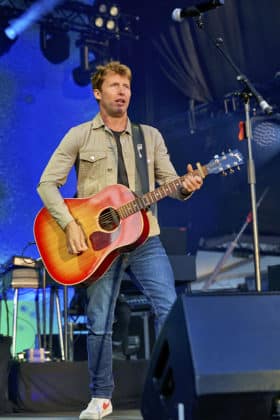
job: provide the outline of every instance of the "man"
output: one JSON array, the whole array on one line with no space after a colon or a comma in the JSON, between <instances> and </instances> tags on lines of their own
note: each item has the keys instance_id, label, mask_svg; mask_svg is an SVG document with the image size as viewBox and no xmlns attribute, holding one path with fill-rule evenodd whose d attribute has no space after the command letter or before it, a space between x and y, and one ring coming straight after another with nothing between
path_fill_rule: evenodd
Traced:
<instances>
[{"instance_id":1,"label":"man","mask_svg":"<svg viewBox=\"0 0 280 420\"><path fill-rule=\"evenodd\" d=\"M162 136L155 128L145 125L141 125L144 140L134 147L135 134L127 114L131 96L131 70L126 66L118 62L111 62L104 66L100 66L91 78L94 95L99 105L100 111L93 120L72 128L63 139L51 158L41 178L38 188L38 192L50 213L65 232L68 252L72 254L82 253L90 246L84 234L82 226L74 220L61 195L57 189L65 183L71 167L75 164L77 172L77 197L86 197L97 193L108 185L119 183L124 184L141 196L145 189L152 191L155 187L155 183L162 184L178 178L177 174L171 162ZM81 412L80 419L100 419L112 413L111 399L114 385L112 371L112 326L114 318L114 311L123 272L128 267L136 278L142 290L150 299L155 315L157 332L159 331L176 297L173 274L169 261L159 238L159 228L155 212L150 209L147 212L149 223L149 238L140 246L128 253L124 253L115 260L111 266L99 280L90 284L87 290L88 341L87 342L91 392L92 398L87 408ZM174 196L179 199L185 199L202 185L202 177L193 173L192 165L188 165L188 172ZM136 162L146 155L145 165L148 185L144 185L144 174Z\"/></svg>"}]
</instances>

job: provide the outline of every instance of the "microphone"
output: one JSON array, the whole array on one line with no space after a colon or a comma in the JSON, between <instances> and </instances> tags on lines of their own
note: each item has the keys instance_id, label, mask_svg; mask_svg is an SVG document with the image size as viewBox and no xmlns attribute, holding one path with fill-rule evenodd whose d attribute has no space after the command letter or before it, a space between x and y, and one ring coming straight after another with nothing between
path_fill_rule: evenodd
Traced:
<instances>
[{"instance_id":1,"label":"microphone","mask_svg":"<svg viewBox=\"0 0 280 420\"><path fill-rule=\"evenodd\" d=\"M257 98L259 105L263 112L267 114L267 115L271 115L273 113L273 109L264 98L260 95Z\"/></svg>"},{"instance_id":2,"label":"microphone","mask_svg":"<svg viewBox=\"0 0 280 420\"><path fill-rule=\"evenodd\" d=\"M259 105L263 112L267 114L267 115L271 115L273 113L273 109L271 105L269 105L269 104L257 90L247 78L245 75L238 75L237 78L238 81L242 81L256 99Z\"/></svg>"},{"instance_id":3,"label":"microphone","mask_svg":"<svg viewBox=\"0 0 280 420\"><path fill-rule=\"evenodd\" d=\"M172 13L172 19L177 22L182 22L185 18L190 17L194 17L198 16L202 13L212 9L214 9L220 6L224 5L224 0L214 0L202 3L196 5L181 9L179 8L174 9Z\"/></svg>"}]
</instances>

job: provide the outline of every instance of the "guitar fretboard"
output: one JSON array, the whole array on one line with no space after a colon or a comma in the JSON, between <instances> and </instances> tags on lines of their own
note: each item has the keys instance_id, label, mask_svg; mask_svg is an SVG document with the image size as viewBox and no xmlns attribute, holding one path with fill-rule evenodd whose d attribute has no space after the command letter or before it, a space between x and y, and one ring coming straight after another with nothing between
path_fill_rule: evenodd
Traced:
<instances>
[{"instance_id":1,"label":"guitar fretboard","mask_svg":"<svg viewBox=\"0 0 280 420\"><path fill-rule=\"evenodd\" d=\"M178 178L155 189L154 191L146 193L140 197L138 197L122 206L118 209L118 213L121 218L125 218L139 211L148 207L158 201L176 192L181 185L184 178L184 176Z\"/></svg>"}]
</instances>

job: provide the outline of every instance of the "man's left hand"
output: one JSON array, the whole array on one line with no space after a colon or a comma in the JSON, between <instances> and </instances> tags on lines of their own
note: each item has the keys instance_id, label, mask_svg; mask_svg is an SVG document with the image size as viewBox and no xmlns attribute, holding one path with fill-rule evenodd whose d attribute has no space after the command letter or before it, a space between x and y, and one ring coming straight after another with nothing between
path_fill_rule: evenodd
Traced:
<instances>
[{"instance_id":1,"label":"man's left hand","mask_svg":"<svg viewBox=\"0 0 280 420\"><path fill-rule=\"evenodd\" d=\"M203 180L201 176L195 173L191 164L188 164L187 167L187 173L182 183L182 187L188 192L191 193L201 188L202 184L203 184Z\"/></svg>"}]
</instances>

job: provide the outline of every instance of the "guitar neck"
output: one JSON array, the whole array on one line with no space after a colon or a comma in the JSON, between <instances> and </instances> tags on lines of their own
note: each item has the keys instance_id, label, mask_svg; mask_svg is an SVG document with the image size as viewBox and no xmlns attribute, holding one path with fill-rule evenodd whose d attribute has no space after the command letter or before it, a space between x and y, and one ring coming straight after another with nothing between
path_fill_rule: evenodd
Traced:
<instances>
[{"instance_id":1,"label":"guitar neck","mask_svg":"<svg viewBox=\"0 0 280 420\"><path fill-rule=\"evenodd\" d=\"M145 209L155 203L166 197L176 193L178 189L181 185L186 175L182 175L184 176L179 177L174 180L162 185L154 190L146 193L140 197L138 197L122 206L118 210L119 216L123 219L137 212ZM199 167L199 170L194 170L194 174L203 175L203 177L206 177L208 173L206 165Z\"/></svg>"}]
</instances>

